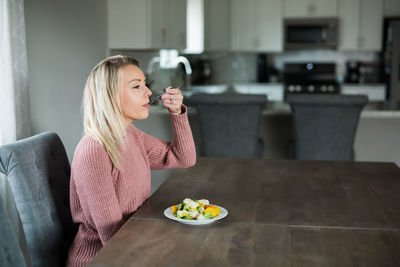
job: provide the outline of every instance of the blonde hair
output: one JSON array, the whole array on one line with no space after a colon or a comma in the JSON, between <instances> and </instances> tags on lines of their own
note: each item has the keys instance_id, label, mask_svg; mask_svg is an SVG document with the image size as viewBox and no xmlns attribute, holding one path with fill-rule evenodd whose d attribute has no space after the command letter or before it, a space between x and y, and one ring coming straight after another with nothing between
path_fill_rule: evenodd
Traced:
<instances>
[{"instance_id":1,"label":"blonde hair","mask_svg":"<svg viewBox=\"0 0 400 267\"><path fill-rule=\"evenodd\" d=\"M121 68L128 65L133 65L138 66L138 61L130 57L118 55L106 58L97 65L90 73L85 86L83 98L84 124L84 132L89 135L93 136L101 144L108 154L114 166L120 169L120 149L124 143L124 138L126 134L126 130L119 97L119 87L121 79Z\"/></svg>"}]
</instances>

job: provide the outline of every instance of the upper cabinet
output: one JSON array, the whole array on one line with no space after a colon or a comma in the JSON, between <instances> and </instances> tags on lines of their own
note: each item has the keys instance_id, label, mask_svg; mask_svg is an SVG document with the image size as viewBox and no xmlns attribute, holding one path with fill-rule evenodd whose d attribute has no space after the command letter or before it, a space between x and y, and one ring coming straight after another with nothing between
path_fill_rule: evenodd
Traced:
<instances>
[{"instance_id":1,"label":"upper cabinet","mask_svg":"<svg viewBox=\"0 0 400 267\"><path fill-rule=\"evenodd\" d=\"M186 47L186 0L108 0L108 44L110 49L164 49L169 48L178 49L182 49Z\"/></svg>"},{"instance_id":2,"label":"upper cabinet","mask_svg":"<svg viewBox=\"0 0 400 267\"><path fill-rule=\"evenodd\" d=\"M210 51L211 50L226 50L230 48L230 0L204 0L204 50Z\"/></svg>"},{"instance_id":3,"label":"upper cabinet","mask_svg":"<svg viewBox=\"0 0 400 267\"><path fill-rule=\"evenodd\" d=\"M338 8L337 5L337 0L284 0L284 18L300 18L321 17L336 17Z\"/></svg>"},{"instance_id":4,"label":"upper cabinet","mask_svg":"<svg viewBox=\"0 0 400 267\"><path fill-rule=\"evenodd\" d=\"M381 49L382 28L383 20L383 1L371 0L339 0L339 28L340 26L339 50L349 50L380 51Z\"/></svg>"},{"instance_id":5,"label":"upper cabinet","mask_svg":"<svg viewBox=\"0 0 400 267\"><path fill-rule=\"evenodd\" d=\"M400 1L398 0L384 0L384 16L387 17L400 17Z\"/></svg>"},{"instance_id":6,"label":"upper cabinet","mask_svg":"<svg viewBox=\"0 0 400 267\"><path fill-rule=\"evenodd\" d=\"M187 5L186 0L151 0L152 5L151 10L157 10L157 14L164 13L164 19L162 25L158 25L155 30L152 31L153 34L157 34L157 30L159 32L165 31L166 32L164 40L165 40L166 46L162 42L159 46L159 48L167 48L182 49L186 48L186 32L187 20L186 22L187 14Z\"/></svg>"},{"instance_id":7,"label":"upper cabinet","mask_svg":"<svg viewBox=\"0 0 400 267\"><path fill-rule=\"evenodd\" d=\"M241 0L231 0L231 9L230 18L231 32L230 30L231 49L235 51L248 51L271 52L277 52L282 51L283 44L282 39L282 0L249 0L245 1Z\"/></svg>"}]
</instances>

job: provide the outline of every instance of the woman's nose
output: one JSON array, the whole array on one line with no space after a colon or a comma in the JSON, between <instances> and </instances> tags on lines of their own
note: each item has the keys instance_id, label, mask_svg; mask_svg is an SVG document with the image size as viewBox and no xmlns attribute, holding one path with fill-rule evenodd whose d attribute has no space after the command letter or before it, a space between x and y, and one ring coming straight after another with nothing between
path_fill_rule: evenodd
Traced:
<instances>
[{"instance_id":1,"label":"woman's nose","mask_svg":"<svg viewBox=\"0 0 400 267\"><path fill-rule=\"evenodd\" d=\"M152 94L152 92L146 85L146 89L145 94L149 96L153 95Z\"/></svg>"}]
</instances>

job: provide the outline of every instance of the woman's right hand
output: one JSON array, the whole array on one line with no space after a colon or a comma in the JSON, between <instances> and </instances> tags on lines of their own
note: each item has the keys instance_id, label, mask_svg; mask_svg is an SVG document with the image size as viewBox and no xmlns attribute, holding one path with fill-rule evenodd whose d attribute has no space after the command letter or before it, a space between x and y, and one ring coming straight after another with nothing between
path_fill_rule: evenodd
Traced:
<instances>
[{"instance_id":1,"label":"woman's right hand","mask_svg":"<svg viewBox=\"0 0 400 267\"><path fill-rule=\"evenodd\" d=\"M166 88L166 92L161 98L163 101L163 105L168 108L169 112L172 114L177 115L181 114L182 110L183 98L183 96L179 87L175 88L174 88L170 86Z\"/></svg>"}]
</instances>

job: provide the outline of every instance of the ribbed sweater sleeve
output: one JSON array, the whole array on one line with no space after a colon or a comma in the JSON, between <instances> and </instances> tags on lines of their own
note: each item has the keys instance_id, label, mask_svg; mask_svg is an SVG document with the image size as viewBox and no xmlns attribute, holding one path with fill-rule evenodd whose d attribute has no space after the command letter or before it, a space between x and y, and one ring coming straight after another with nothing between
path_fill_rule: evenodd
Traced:
<instances>
[{"instance_id":1,"label":"ribbed sweater sleeve","mask_svg":"<svg viewBox=\"0 0 400 267\"><path fill-rule=\"evenodd\" d=\"M112 173L112 164L105 150L98 142L89 137L84 144L75 155L72 169L76 188L84 216L92 227L97 231L103 245L111 238L124 223L121 208L119 204L113 184Z\"/></svg>"},{"instance_id":2,"label":"ribbed sweater sleeve","mask_svg":"<svg viewBox=\"0 0 400 267\"><path fill-rule=\"evenodd\" d=\"M173 131L173 143L166 142L152 136L143 133L144 146L150 162L151 169L181 168L189 167L194 165L196 161L196 154L195 145L189 123L187 112L187 108L183 106L183 112L179 115L170 114Z\"/></svg>"}]
</instances>

